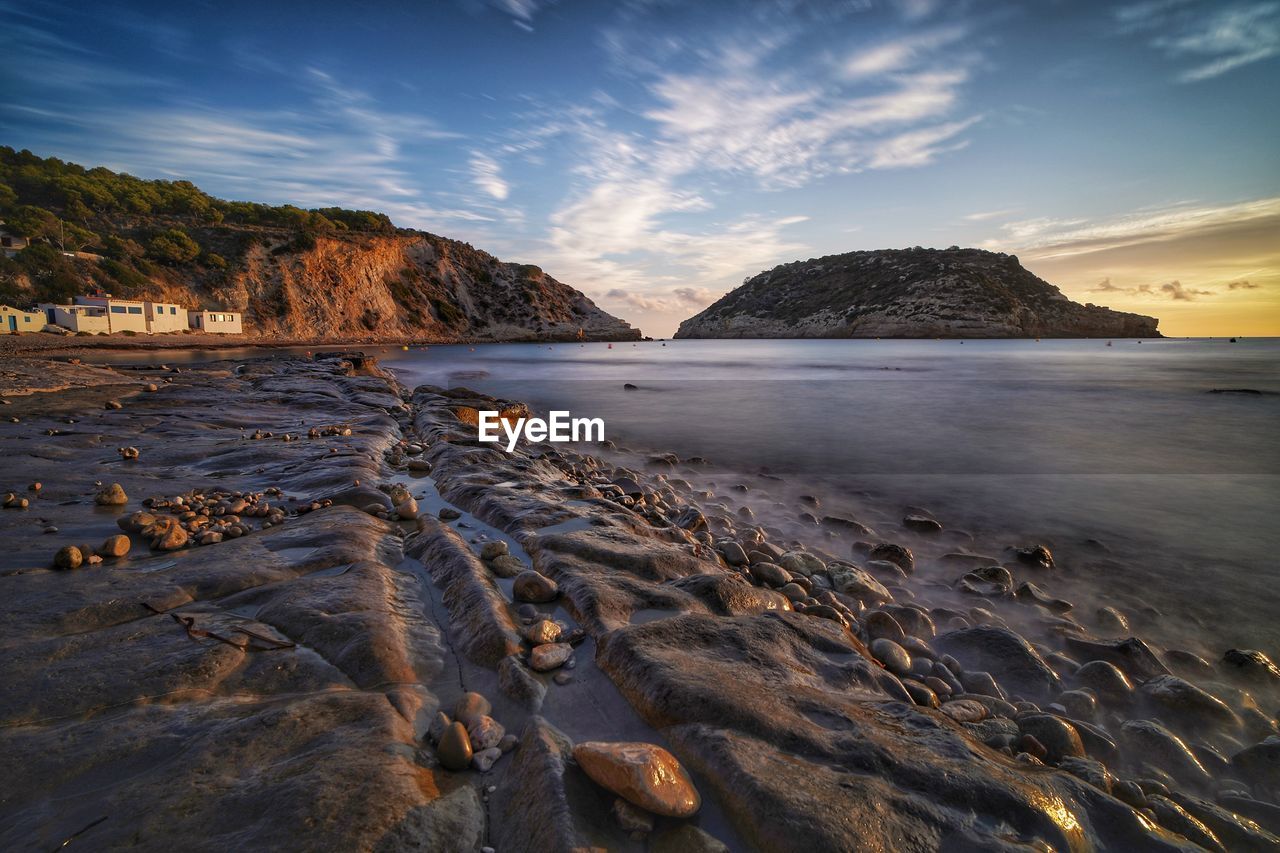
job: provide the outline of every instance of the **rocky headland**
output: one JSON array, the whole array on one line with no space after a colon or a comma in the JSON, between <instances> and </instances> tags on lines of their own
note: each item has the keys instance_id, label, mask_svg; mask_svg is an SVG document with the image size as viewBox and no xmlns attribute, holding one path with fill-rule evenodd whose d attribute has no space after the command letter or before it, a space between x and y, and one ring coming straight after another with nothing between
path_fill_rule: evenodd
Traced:
<instances>
[{"instance_id":1,"label":"rocky headland","mask_svg":"<svg viewBox=\"0 0 1280 853\"><path fill-rule=\"evenodd\" d=\"M680 325L675 338L1002 338L1159 337L1156 318L1073 302L1058 289L1023 268L1016 257L1006 254L954 247L946 250L924 249L861 251L791 263L760 273Z\"/></svg>"},{"instance_id":2,"label":"rocky headland","mask_svg":"<svg viewBox=\"0 0 1280 853\"><path fill-rule=\"evenodd\" d=\"M0 748L8 759L0 790L0 845L6 849L247 848L508 851L938 850L1275 850L1280 844L1279 670L1262 652L1224 648L1211 659L1139 636L1143 614L1075 607L1054 589L1073 567L1041 542L981 542L919 506L863 518L764 474L744 480L705 461L611 447L521 446L510 453L475 439L478 410L527 411L463 388L407 387L359 353L183 366L90 367L93 381L60 380L61 391L8 398L0 410L0 448L7 458L0 563ZM749 493L774 501L767 518L744 503Z\"/></svg>"}]
</instances>

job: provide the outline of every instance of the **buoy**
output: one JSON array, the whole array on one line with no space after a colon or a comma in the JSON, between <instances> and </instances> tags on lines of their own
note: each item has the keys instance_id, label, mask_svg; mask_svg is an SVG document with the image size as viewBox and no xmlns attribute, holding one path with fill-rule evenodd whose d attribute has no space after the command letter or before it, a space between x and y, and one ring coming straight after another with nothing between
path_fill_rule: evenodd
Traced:
<instances>
[{"instance_id":1,"label":"buoy","mask_svg":"<svg viewBox=\"0 0 1280 853\"><path fill-rule=\"evenodd\" d=\"M407 351L409 350L409 346L405 345L403 345L402 348L403 351Z\"/></svg>"}]
</instances>

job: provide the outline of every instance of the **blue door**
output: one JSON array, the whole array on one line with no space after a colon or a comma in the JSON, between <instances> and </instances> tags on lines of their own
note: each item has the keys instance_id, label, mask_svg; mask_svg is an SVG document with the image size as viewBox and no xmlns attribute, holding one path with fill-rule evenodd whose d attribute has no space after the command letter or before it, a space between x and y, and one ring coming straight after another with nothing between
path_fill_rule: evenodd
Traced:
<instances>
[{"instance_id":1,"label":"blue door","mask_svg":"<svg viewBox=\"0 0 1280 853\"><path fill-rule=\"evenodd\" d=\"M8 318L9 322L9 328L11 332L16 332L17 328L17 320L16 315L11 314Z\"/></svg>"}]
</instances>

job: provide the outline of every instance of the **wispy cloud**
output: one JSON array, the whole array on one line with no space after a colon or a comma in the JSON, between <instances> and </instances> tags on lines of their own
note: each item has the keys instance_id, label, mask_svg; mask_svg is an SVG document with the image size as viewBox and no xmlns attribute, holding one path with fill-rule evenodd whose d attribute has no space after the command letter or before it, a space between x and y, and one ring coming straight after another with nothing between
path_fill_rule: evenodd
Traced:
<instances>
[{"instance_id":1,"label":"wispy cloud","mask_svg":"<svg viewBox=\"0 0 1280 853\"><path fill-rule=\"evenodd\" d=\"M474 183L485 193L495 199L501 201L508 197L510 189L508 184L502 177L500 165L492 158L480 152L474 152L469 163L471 169Z\"/></svg>"},{"instance_id":2,"label":"wispy cloud","mask_svg":"<svg viewBox=\"0 0 1280 853\"><path fill-rule=\"evenodd\" d=\"M1008 248L1029 252L1032 257L1044 258L1106 251L1122 247L1173 240L1190 235L1204 235L1218 229L1232 229L1247 225L1280 222L1280 197L1269 197L1235 204L1215 205L1176 204L1165 208L1149 208L1130 214L1100 220L1039 218L1008 223L1001 226L1005 236L984 242L988 248Z\"/></svg>"},{"instance_id":3,"label":"wispy cloud","mask_svg":"<svg viewBox=\"0 0 1280 853\"><path fill-rule=\"evenodd\" d=\"M1149 39L1149 44L1171 59L1195 63L1176 74L1180 82L1191 83L1214 78L1246 65L1280 56L1280 3L1271 0L1224 5L1216 0L1197 2L1193 0L1152 0L1119 7L1114 13L1120 32L1127 34L1140 34Z\"/></svg>"}]
</instances>

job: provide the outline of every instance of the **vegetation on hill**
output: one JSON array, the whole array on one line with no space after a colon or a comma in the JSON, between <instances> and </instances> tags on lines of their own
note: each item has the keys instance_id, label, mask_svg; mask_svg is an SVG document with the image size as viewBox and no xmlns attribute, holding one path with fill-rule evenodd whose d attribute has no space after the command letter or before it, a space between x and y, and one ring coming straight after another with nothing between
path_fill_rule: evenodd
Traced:
<instances>
[{"instance_id":1,"label":"vegetation on hill","mask_svg":"<svg viewBox=\"0 0 1280 853\"><path fill-rule=\"evenodd\" d=\"M0 302L64 301L94 284L121 296L135 293L162 268L200 279L215 278L228 268L228 256L239 257L254 243L254 233L292 235L288 245L299 250L313 246L317 236L349 233L390 234L397 230L386 214L337 208L303 209L295 206L221 200L207 194L188 181L146 180L100 167L90 168L0 146L0 219L6 232L30 239L31 245L11 259L0 258ZM84 268L64 253L100 254L104 261ZM23 278L30 286L18 286Z\"/></svg>"}]
</instances>

